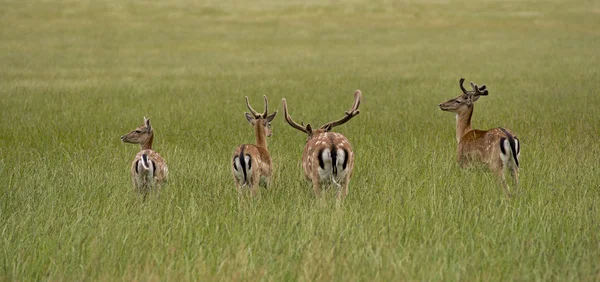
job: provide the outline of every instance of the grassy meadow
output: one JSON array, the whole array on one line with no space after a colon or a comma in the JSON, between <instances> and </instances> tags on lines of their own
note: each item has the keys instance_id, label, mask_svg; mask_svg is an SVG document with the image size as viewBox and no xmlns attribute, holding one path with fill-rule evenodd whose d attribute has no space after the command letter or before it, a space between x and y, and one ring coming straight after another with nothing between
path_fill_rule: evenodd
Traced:
<instances>
[{"instance_id":1,"label":"grassy meadow","mask_svg":"<svg viewBox=\"0 0 600 282\"><path fill-rule=\"evenodd\" d=\"M533 280L578 281L600 280L600 52L600 2L583 0L501 1L366 1L186 1L15 1L0 0L0 276L0 280L26 281L123 280L222 280L278 281ZM487 86L491 94L477 101L472 122L475 128L505 127L515 131L522 143L519 197L507 199L493 174L481 169L461 170L456 162L455 115L441 111L437 105L459 94L458 80L462 77ZM364 92L360 115L334 130L348 136L357 156L348 198L337 206L332 188L322 199L316 199L301 170L300 159L307 136L289 126L282 117L281 99L286 97L293 119L317 126L342 116L351 105L355 88ZM230 170L230 157L237 144L254 143L254 132L244 117L246 95L255 109L262 109L262 95L268 95L271 110L279 110L268 145L275 165L271 188L240 207ZM121 143L118 137L142 124L144 116L151 118L155 131L154 147L169 164L170 182L160 195L144 202L134 193L129 174L130 163L140 147Z\"/></svg>"}]
</instances>

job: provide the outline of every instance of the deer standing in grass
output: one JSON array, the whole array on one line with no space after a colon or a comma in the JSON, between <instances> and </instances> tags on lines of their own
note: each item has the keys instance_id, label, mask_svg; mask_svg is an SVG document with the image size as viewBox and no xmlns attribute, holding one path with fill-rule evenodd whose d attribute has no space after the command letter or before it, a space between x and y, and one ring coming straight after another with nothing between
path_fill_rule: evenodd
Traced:
<instances>
[{"instance_id":1,"label":"deer standing in grass","mask_svg":"<svg viewBox=\"0 0 600 282\"><path fill-rule=\"evenodd\" d=\"M148 193L155 189L158 190L162 184L166 183L168 176L168 168L163 158L156 152L152 150L154 134L150 121L144 117L144 124L138 127L134 130L122 136L121 139L123 143L139 144L142 150L136 155L131 167L131 175L135 190L143 195L145 200Z\"/></svg>"},{"instance_id":2,"label":"deer standing in grass","mask_svg":"<svg viewBox=\"0 0 600 282\"><path fill-rule=\"evenodd\" d=\"M255 196L258 191L258 186L263 182L265 187L268 187L272 171L272 167L271 158L267 148L267 137L272 136L271 123L277 113L277 111L268 116L268 101L266 96L264 96L264 113L258 113L253 109L249 103L248 97L246 95L246 104L250 112L245 114L247 121L253 126L256 137L256 145L248 144L244 144L236 148L232 157L232 172L239 195L241 196L243 187L248 186L250 190L251 196Z\"/></svg>"},{"instance_id":3,"label":"deer standing in grass","mask_svg":"<svg viewBox=\"0 0 600 282\"><path fill-rule=\"evenodd\" d=\"M485 163L491 171L499 176L503 187L508 196L510 196L510 191L505 176L505 170L509 170L515 186L518 190L518 177L520 146L519 139L510 130L500 127L487 130L480 130L472 129L471 122L474 107L474 103L478 100L480 96L488 96L488 91L485 85L479 87L471 81L472 91L467 91L463 86L465 78L461 78L459 84L463 94L458 96L443 103L439 104L440 110L456 113L456 138L458 142L458 149L457 153L459 165L463 168L467 167L471 163Z\"/></svg>"},{"instance_id":4,"label":"deer standing in grass","mask_svg":"<svg viewBox=\"0 0 600 282\"><path fill-rule=\"evenodd\" d=\"M361 101L362 95L360 90L356 90L354 94L354 103L351 109L345 113L344 117L338 120L327 123L314 131L310 124L305 125L294 122L290 116L288 111L286 99L282 99L285 119L292 127L307 134L308 138L302 156L302 165L305 177L312 182L314 192L317 197L321 195L321 187L324 185L334 184L338 187L337 196L338 200L345 198L348 193L348 187L350 179L352 175L354 164L354 154L351 145L346 137L340 133L330 132L335 127L341 125L347 122L352 118L360 113L358 109Z\"/></svg>"}]
</instances>

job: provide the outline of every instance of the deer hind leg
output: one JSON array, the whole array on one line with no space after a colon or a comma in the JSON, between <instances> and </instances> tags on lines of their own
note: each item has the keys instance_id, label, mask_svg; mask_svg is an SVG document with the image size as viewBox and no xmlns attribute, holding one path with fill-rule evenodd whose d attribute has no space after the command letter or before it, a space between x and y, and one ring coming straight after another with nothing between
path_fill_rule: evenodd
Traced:
<instances>
[{"instance_id":1,"label":"deer hind leg","mask_svg":"<svg viewBox=\"0 0 600 282\"><path fill-rule=\"evenodd\" d=\"M510 172L513 180L514 186L514 192L517 193L519 192L519 175L518 168L511 168Z\"/></svg>"},{"instance_id":2,"label":"deer hind leg","mask_svg":"<svg viewBox=\"0 0 600 282\"><path fill-rule=\"evenodd\" d=\"M258 173L253 173L250 178L250 180L248 184L250 189L251 196L254 197L258 194L259 190L260 182L260 174Z\"/></svg>"},{"instance_id":3,"label":"deer hind leg","mask_svg":"<svg viewBox=\"0 0 600 282\"><path fill-rule=\"evenodd\" d=\"M316 197L320 197L321 195L321 184L318 176L316 176L312 178L313 189Z\"/></svg>"},{"instance_id":4,"label":"deer hind leg","mask_svg":"<svg viewBox=\"0 0 600 282\"><path fill-rule=\"evenodd\" d=\"M239 197L243 194L242 193L241 183L238 177L234 175L234 177L236 189L238 193L238 197Z\"/></svg>"},{"instance_id":5,"label":"deer hind leg","mask_svg":"<svg viewBox=\"0 0 600 282\"><path fill-rule=\"evenodd\" d=\"M511 196L510 190L506 180L505 173L505 166L501 163L491 167L491 169L497 176L500 182L507 197Z\"/></svg>"},{"instance_id":6,"label":"deer hind leg","mask_svg":"<svg viewBox=\"0 0 600 282\"><path fill-rule=\"evenodd\" d=\"M260 185L264 187L265 189L269 189L271 180L271 177L263 175L263 176L260 177Z\"/></svg>"},{"instance_id":7,"label":"deer hind leg","mask_svg":"<svg viewBox=\"0 0 600 282\"><path fill-rule=\"evenodd\" d=\"M337 199L340 200L344 200L346 197L348 193L349 177L349 175L348 174L341 184L341 187L339 191L338 190L338 195Z\"/></svg>"}]
</instances>

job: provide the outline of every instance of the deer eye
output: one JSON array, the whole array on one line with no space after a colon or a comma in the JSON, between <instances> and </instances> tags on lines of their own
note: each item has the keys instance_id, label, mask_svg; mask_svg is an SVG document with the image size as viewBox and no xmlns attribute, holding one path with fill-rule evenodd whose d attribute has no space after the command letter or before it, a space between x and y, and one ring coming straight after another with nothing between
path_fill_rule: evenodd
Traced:
<instances>
[{"instance_id":1,"label":"deer eye","mask_svg":"<svg viewBox=\"0 0 600 282\"><path fill-rule=\"evenodd\" d=\"M461 102L457 100L455 100L455 104L456 102L457 104Z\"/></svg>"},{"instance_id":2,"label":"deer eye","mask_svg":"<svg viewBox=\"0 0 600 282\"><path fill-rule=\"evenodd\" d=\"M136 133L142 133L142 131L140 130L135 130Z\"/></svg>"}]
</instances>

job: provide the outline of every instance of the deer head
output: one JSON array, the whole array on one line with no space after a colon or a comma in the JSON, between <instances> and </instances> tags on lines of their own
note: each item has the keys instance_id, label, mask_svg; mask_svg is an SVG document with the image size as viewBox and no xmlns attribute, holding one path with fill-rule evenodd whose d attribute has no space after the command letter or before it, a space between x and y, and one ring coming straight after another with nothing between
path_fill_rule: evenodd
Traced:
<instances>
[{"instance_id":1,"label":"deer head","mask_svg":"<svg viewBox=\"0 0 600 282\"><path fill-rule=\"evenodd\" d=\"M153 129L150 122L150 119L146 119L144 116L144 124L138 127L134 130L122 136L121 137L121 141L125 143L138 144L142 145L147 143L152 142L153 134Z\"/></svg>"},{"instance_id":2,"label":"deer head","mask_svg":"<svg viewBox=\"0 0 600 282\"><path fill-rule=\"evenodd\" d=\"M354 93L354 103L350 110L345 112L344 117L338 120L326 123L317 129L313 130L310 124L305 125L302 123L298 124L290 117L287 105L286 99L282 99L283 106L285 119L288 123L292 127L305 133L308 135L307 141L318 134L331 131L334 127L339 126L347 122L355 116L359 114L360 112L358 108L361 102L362 94L360 90L356 90Z\"/></svg>"},{"instance_id":3,"label":"deer head","mask_svg":"<svg viewBox=\"0 0 600 282\"><path fill-rule=\"evenodd\" d=\"M245 114L246 118L251 125L255 126L259 123L264 128L264 132L265 136L269 137L272 135L271 122L276 117L277 111L274 112L270 115L268 115L268 101L266 95L264 97L264 113L259 113L254 110L249 103L249 100L247 96L245 97L247 106L250 112L250 113L246 112Z\"/></svg>"},{"instance_id":4,"label":"deer head","mask_svg":"<svg viewBox=\"0 0 600 282\"><path fill-rule=\"evenodd\" d=\"M448 111L458 113L462 112L472 107L474 102L478 100L480 96L488 96L488 91L485 85L479 86L470 81L471 88L473 89L469 91L464 88L463 84L465 80L464 78L460 78L459 85L463 93L462 94L443 103L439 104L440 109L444 111Z\"/></svg>"}]
</instances>

